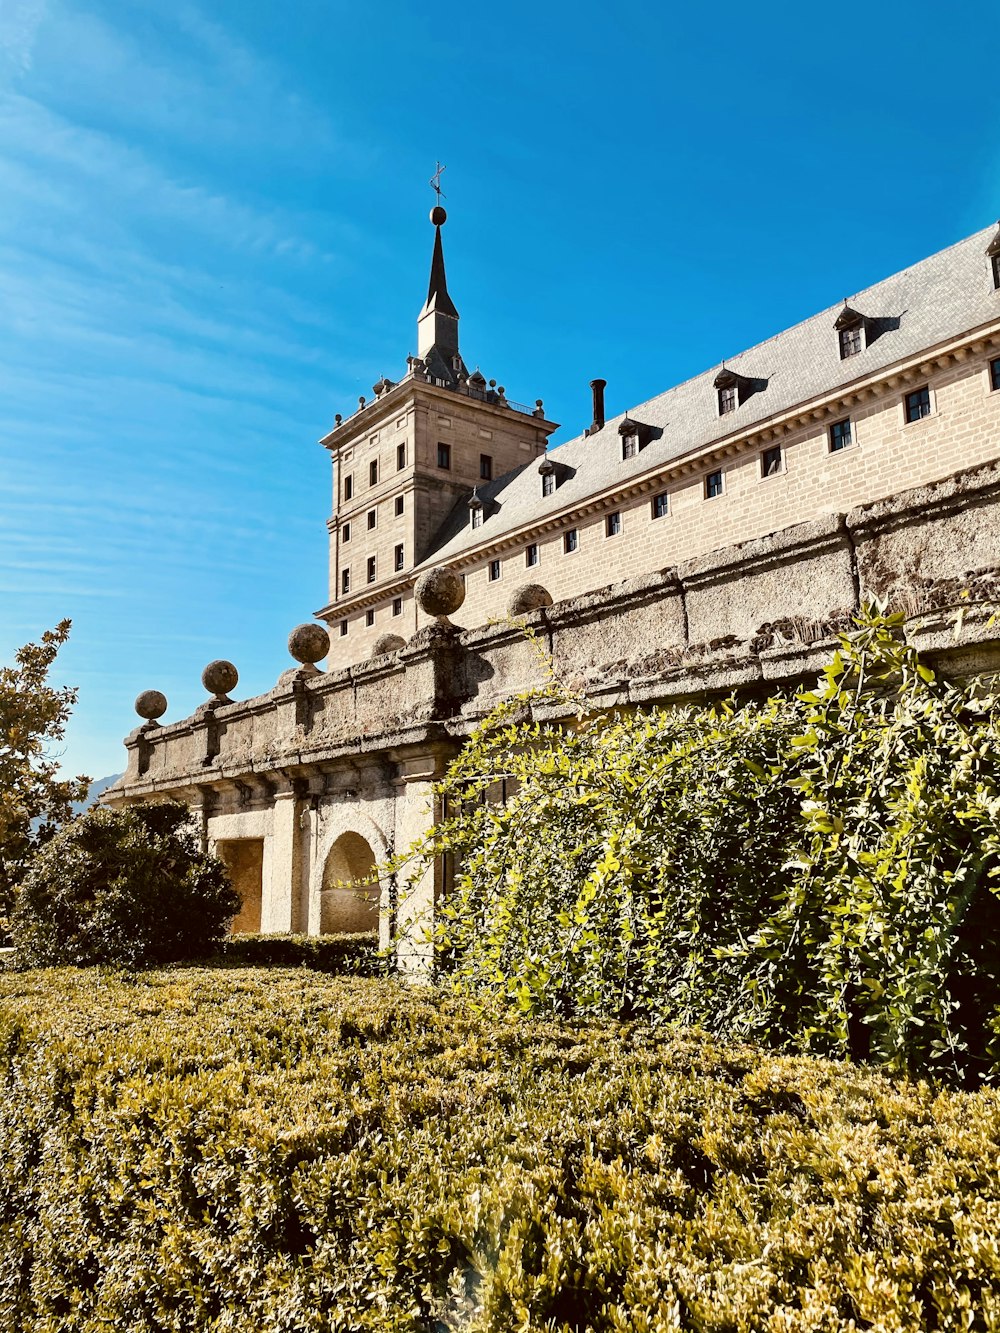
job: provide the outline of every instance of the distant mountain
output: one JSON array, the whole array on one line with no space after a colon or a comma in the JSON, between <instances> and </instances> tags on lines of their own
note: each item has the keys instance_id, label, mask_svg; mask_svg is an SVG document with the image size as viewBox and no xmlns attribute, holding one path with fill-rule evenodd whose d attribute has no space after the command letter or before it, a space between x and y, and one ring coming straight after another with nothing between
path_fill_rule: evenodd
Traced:
<instances>
[{"instance_id":1,"label":"distant mountain","mask_svg":"<svg viewBox=\"0 0 1000 1333\"><path fill-rule=\"evenodd\" d=\"M100 794L117 782L122 775L118 773L103 777L91 783L86 800L82 802L73 803L73 816L79 815L95 803Z\"/></svg>"}]
</instances>

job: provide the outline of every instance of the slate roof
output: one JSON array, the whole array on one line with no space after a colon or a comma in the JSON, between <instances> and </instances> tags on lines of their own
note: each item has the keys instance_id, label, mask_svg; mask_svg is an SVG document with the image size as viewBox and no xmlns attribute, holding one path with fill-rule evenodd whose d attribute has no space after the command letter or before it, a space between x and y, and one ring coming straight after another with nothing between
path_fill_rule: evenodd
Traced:
<instances>
[{"instance_id":1,"label":"slate roof","mask_svg":"<svg viewBox=\"0 0 1000 1333\"><path fill-rule=\"evenodd\" d=\"M725 368L756 382L756 390L732 413L720 418L714 381L719 365L606 421L600 433L575 438L551 449L547 456L560 465L561 479L554 495L542 498L537 459L478 488L485 509L482 527L472 530L466 498L459 502L441 528L433 551L420 567L439 563L572 506L584 505L591 496L711 445L714 441L754 427L813 398L823 395L1000 318L1000 292L994 289L986 253L998 231L996 224L851 297L850 304L868 323L868 346L857 355L841 361L835 323L843 308L843 301L725 362ZM657 429L658 435L633 458L622 461L618 426L627 415Z\"/></svg>"}]
</instances>

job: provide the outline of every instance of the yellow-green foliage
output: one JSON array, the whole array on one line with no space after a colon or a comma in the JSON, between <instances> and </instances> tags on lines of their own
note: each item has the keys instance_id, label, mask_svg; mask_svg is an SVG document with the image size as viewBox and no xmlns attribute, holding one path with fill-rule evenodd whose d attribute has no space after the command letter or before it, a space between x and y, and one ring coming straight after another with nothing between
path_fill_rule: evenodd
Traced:
<instances>
[{"instance_id":1,"label":"yellow-green foliage","mask_svg":"<svg viewBox=\"0 0 1000 1333\"><path fill-rule=\"evenodd\" d=\"M756 1051L629 1025L512 1021L475 1015L462 1000L384 980L343 980L295 970L189 969L129 976L69 971L0 976L0 1036L5 1084L0 1105L0 1329L7 1333L92 1333L182 1330L281 1333L294 1330L604 1330L633 1333L667 1330L1000 1329L1000 1093L941 1092L862 1067Z\"/></svg>"}]
</instances>

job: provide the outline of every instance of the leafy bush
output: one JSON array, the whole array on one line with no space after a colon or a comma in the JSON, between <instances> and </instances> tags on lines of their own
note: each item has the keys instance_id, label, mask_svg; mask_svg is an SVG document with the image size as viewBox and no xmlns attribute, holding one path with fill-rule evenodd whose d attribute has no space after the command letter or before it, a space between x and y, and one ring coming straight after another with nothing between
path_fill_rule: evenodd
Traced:
<instances>
[{"instance_id":1,"label":"leafy bush","mask_svg":"<svg viewBox=\"0 0 1000 1333\"><path fill-rule=\"evenodd\" d=\"M899 638L900 619L870 612L842 644L815 688L757 703L663 709L644 714L586 716L581 701L556 686L512 701L478 730L437 789L448 817L389 869L416 877L433 857L446 855L457 869L436 930L437 958L460 989L502 997L527 1014L598 1015L697 1024L720 1036L880 1060L899 1070L975 1081L997 1067L992 1025L1000 1000L1000 717L996 698L937 678ZM538 699L568 715L570 724L524 720Z\"/></svg>"},{"instance_id":2,"label":"leafy bush","mask_svg":"<svg viewBox=\"0 0 1000 1333\"><path fill-rule=\"evenodd\" d=\"M323 936L239 934L225 937L217 944L216 955L224 964L242 967L258 967L299 966L330 974L350 974L364 976L385 975L391 968L391 960L380 955L377 932L358 932Z\"/></svg>"},{"instance_id":3,"label":"leafy bush","mask_svg":"<svg viewBox=\"0 0 1000 1333\"><path fill-rule=\"evenodd\" d=\"M111 964L132 968L156 965L209 953L239 909L239 900L220 861L200 851L185 807L165 801L120 809L93 809L59 832L37 855L17 897L11 927L19 966L40 966Z\"/></svg>"},{"instance_id":4,"label":"leafy bush","mask_svg":"<svg viewBox=\"0 0 1000 1333\"><path fill-rule=\"evenodd\" d=\"M275 1333L348 1329L355 1333L542 1333L648 1333L668 1329L730 1330L991 1329L999 1324L1000 1093L938 1092L867 1068L757 1052L635 1025L493 1020L473 1013L465 1000L391 982L325 978L305 970L250 971L222 968L115 976L71 971L0 975L0 1326L10 1333L100 1333L115 1327L134 1333Z\"/></svg>"}]
</instances>

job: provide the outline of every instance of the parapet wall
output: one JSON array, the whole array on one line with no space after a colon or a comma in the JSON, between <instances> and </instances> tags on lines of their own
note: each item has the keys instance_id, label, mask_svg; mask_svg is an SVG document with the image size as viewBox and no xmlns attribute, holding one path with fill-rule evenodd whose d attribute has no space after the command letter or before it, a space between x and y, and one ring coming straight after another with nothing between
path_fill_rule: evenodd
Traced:
<instances>
[{"instance_id":1,"label":"parapet wall","mask_svg":"<svg viewBox=\"0 0 1000 1333\"><path fill-rule=\"evenodd\" d=\"M470 727L499 701L541 682L551 665L559 679L585 692L596 707L641 704L741 689L761 689L810 674L827 657L830 637L866 599L885 598L909 616L907 632L947 670L966 672L1000 669L1000 626L991 626L988 608L1000 595L1000 464L993 463L843 514L832 514L520 617L515 621L463 630L443 623L418 632L403 649L330 674L288 671L273 691L257 698L200 709L192 718L165 726L148 724L128 736L128 772L108 795L111 802L232 784L257 774L265 783L379 756L391 766L433 748L457 748ZM969 608L960 638L954 630L958 606Z\"/></svg>"}]
</instances>

